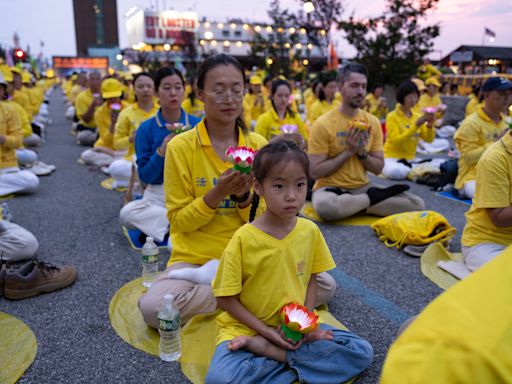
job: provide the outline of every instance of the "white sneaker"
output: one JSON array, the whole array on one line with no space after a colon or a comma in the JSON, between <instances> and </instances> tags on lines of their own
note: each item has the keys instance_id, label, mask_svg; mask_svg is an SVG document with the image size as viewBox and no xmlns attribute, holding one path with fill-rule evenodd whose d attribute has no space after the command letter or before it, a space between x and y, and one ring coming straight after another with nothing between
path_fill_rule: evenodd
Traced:
<instances>
[{"instance_id":1,"label":"white sneaker","mask_svg":"<svg viewBox=\"0 0 512 384\"><path fill-rule=\"evenodd\" d=\"M33 173L37 176L44 176L48 175L52 173L53 172L46 167L40 165L38 161L31 166L32 167L28 167L25 169Z\"/></svg>"},{"instance_id":2,"label":"white sneaker","mask_svg":"<svg viewBox=\"0 0 512 384\"><path fill-rule=\"evenodd\" d=\"M37 161L36 164L40 165L41 167L49 169L52 172L56 170L56 166L54 165L47 164L41 161Z\"/></svg>"}]
</instances>

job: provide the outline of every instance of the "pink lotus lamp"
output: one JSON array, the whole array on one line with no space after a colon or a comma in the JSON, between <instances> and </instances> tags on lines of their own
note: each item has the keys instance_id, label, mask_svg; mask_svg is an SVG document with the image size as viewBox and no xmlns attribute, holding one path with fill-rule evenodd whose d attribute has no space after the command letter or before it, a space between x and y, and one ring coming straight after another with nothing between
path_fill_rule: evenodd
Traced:
<instances>
[{"instance_id":1,"label":"pink lotus lamp","mask_svg":"<svg viewBox=\"0 0 512 384\"><path fill-rule=\"evenodd\" d=\"M234 165L233 170L248 174L250 173L256 152L252 148L241 146L234 148L230 146L226 151L226 155L228 158Z\"/></svg>"},{"instance_id":2,"label":"pink lotus lamp","mask_svg":"<svg viewBox=\"0 0 512 384\"><path fill-rule=\"evenodd\" d=\"M281 130L283 134L290 134L297 133L298 129L297 125L290 124L286 124L281 126Z\"/></svg>"},{"instance_id":3,"label":"pink lotus lamp","mask_svg":"<svg viewBox=\"0 0 512 384\"><path fill-rule=\"evenodd\" d=\"M167 123L165 124L166 128L167 129L173 133L178 134L182 133L192 128L188 125L186 125L178 122L176 123Z\"/></svg>"},{"instance_id":4,"label":"pink lotus lamp","mask_svg":"<svg viewBox=\"0 0 512 384\"><path fill-rule=\"evenodd\" d=\"M309 312L307 308L301 305L295 303L291 303L282 307L280 311L280 316L282 325L282 329L286 338L291 339L297 342L297 341L301 340L304 335L316 329L319 325L319 317L314 310L314 312Z\"/></svg>"}]
</instances>

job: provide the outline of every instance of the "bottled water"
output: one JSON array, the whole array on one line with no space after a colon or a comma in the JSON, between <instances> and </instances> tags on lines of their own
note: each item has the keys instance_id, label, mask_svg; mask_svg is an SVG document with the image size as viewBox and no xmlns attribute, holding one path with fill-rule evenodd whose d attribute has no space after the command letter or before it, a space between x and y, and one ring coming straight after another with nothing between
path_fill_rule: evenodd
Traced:
<instances>
[{"instance_id":1,"label":"bottled water","mask_svg":"<svg viewBox=\"0 0 512 384\"><path fill-rule=\"evenodd\" d=\"M180 314L174 303L174 297L170 294L164 295L164 303L163 307L158 314L158 324L160 337L159 350L159 355L162 361L174 361L180 358L181 354L180 331Z\"/></svg>"},{"instance_id":2,"label":"bottled water","mask_svg":"<svg viewBox=\"0 0 512 384\"><path fill-rule=\"evenodd\" d=\"M158 272L159 262L159 250L152 237L147 237L144 245L141 250L142 260L142 276L143 280L142 284L146 287L150 287L156 277Z\"/></svg>"}]
</instances>

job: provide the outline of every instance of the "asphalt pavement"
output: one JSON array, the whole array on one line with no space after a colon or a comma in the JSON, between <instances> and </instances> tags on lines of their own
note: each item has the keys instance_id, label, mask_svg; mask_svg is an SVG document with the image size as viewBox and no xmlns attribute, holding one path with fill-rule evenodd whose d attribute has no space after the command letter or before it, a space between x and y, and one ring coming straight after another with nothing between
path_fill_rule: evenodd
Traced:
<instances>
[{"instance_id":1,"label":"asphalt pavement","mask_svg":"<svg viewBox=\"0 0 512 384\"><path fill-rule=\"evenodd\" d=\"M78 270L78 279L70 288L19 301L10 301L0 297L0 310L23 320L35 333L38 343L38 351L34 362L18 383L188 383L177 363L166 363L132 347L119 338L109 323L108 309L111 298L120 287L140 275L140 260L137 252L131 249L121 231L118 216L122 203L122 194L100 188L100 182L107 177L97 170L78 164L77 160L84 149L75 143L75 137L69 134L70 124L65 118L65 104L61 90L57 88L50 97L50 116L53 121L47 128L47 142L38 150L41 161L56 165L57 169L52 175L40 178L40 187L36 194L16 197L8 202L15 222L31 231L39 240L40 248L36 257L47 262L74 264ZM368 226L351 226L320 225L337 265L332 273L338 284L336 295L329 305L331 312L351 330L370 341L374 348L375 355L373 364L356 383L377 383L387 351L401 322L420 311L442 291L421 274L419 259L408 256L396 249L384 246ZM454 250L460 251L460 236L465 222L464 213L470 206L436 196L428 187L410 183L412 191L425 199L427 209L440 211L457 230L454 240ZM374 179L381 184L391 184L388 180Z\"/></svg>"}]
</instances>

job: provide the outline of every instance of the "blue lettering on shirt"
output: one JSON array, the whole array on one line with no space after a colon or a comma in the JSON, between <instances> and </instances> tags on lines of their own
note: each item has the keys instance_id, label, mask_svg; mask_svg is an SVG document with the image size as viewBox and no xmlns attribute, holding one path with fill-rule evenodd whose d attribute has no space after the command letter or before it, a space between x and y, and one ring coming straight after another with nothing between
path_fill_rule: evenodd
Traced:
<instances>
[{"instance_id":1,"label":"blue lettering on shirt","mask_svg":"<svg viewBox=\"0 0 512 384\"><path fill-rule=\"evenodd\" d=\"M236 203L230 199L229 198L225 198L219 203L218 208L222 208L226 209L227 208L229 209L236 208Z\"/></svg>"},{"instance_id":2,"label":"blue lettering on shirt","mask_svg":"<svg viewBox=\"0 0 512 384\"><path fill-rule=\"evenodd\" d=\"M196 177L196 185L199 187L205 187L207 182L207 179L204 177Z\"/></svg>"}]
</instances>

